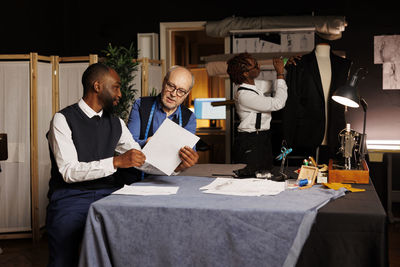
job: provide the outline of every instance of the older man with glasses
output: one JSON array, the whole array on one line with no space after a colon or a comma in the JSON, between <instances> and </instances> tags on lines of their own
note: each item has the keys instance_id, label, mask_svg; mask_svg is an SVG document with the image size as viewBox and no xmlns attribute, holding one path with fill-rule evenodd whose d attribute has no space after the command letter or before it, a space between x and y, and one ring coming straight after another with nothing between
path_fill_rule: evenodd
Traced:
<instances>
[{"instance_id":1,"label":"older man with glasses","mask_svg":"<svg viewBox=\"0 0 400 267\"><path fill-rule=\"evenodd\" d=\"M168 118L194 134L196 131L196 119L193 113L186 107L182 104L188 95L194 84L194 76L189 70L181 66L173 66L168 71L164 79L162 91L158 96L144 97L137 99L133 105L128 122L128 127L134 139L143 147L149 139L154 134L165 119ZM199 157L197 153L194 149L185 146L181 149L179 154L182 161L175 171L178 172L190 167L197 163Z\"/></svg>"}]
</instances>

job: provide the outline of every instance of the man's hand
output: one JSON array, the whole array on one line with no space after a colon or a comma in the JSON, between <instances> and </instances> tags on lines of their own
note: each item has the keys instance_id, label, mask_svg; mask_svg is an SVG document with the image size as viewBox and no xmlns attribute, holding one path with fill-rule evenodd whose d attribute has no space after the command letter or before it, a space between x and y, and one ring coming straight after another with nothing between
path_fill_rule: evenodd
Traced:
<instances>
[{"instance_id":1,"label":"man's hand","mask_svg":"<svg viewBox=\"0 0 400 267\"><path fill-rule=\"evenodd\" d=\"M179 150L179 156L182 161L179 166L175 169L175 172L178 172L188 168L196 164L198 160L199 156L198 153L191 148L187 146L184 147Z\"/></svg>"},{"instance_id":2,"label":"man's hand","mask_svg":"<svg viewBox=\"0 0 400 267\"><path fill-rule=\"evenodd\" d=\"M283 74L284 72L284 63L282 57L278 57L280 58L273 58L273 65L275 69L275 70L277 73L277 75Z\"/></svg>"},{"instance_id":3,"label":"man's hand","mask_svg":"<svg viewBox=\"0 0 400 267\"><path fill-rule=\"evenodd\" d=\"M140 151L135 149L131 149L123 154L114 157L113 160L114 168L122 168L139 167L143 165L145 161L146 158L144 154Z\"/></svg>"}]
</instances>

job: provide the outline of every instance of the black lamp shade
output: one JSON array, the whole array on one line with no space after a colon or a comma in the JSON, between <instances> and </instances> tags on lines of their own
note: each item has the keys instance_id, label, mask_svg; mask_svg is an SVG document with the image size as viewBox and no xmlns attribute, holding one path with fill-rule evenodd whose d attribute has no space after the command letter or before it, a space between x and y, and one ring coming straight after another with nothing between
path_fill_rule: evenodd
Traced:
<instances>
[{"instance_id":1,"label":"black lamp shade","mask_svg":"<svg viewBox=\"0 0 400 267\"><path fill-rule=\"evenodd\" d=\"M336 90L332 96L332 99L341 104L347 106L355 108L359 108L359 96L356 87L354 87L348 84L345 85L340 87Z\"/></svg>"}]
</instances>

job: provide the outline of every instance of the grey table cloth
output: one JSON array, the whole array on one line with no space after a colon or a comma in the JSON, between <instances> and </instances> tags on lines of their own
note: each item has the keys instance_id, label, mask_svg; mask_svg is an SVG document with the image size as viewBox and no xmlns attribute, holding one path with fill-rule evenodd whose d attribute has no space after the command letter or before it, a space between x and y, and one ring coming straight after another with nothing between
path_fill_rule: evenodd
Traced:
<instances>
[{"instance_id":1,"label":"grey table cloth","mask_svg":"<svg viewBox=\"0 0 400 267\"><path fill-rule=\"evenodd\" d=\"M145 196L111 195L92 204L89 210L81 251L80 266L229 266L294 266L311 229L318 209L330 201L344 195L344 190L336 191L316 186L306 190L290 189L275 196L250 197L208 194L202 193L199 188L212 182L214 178L187 176L159 176L151 177L140 183L133 184L139 186L151 185L170 186L179 186L178 194L163 196Z\"/></svg>"}]
</instances>

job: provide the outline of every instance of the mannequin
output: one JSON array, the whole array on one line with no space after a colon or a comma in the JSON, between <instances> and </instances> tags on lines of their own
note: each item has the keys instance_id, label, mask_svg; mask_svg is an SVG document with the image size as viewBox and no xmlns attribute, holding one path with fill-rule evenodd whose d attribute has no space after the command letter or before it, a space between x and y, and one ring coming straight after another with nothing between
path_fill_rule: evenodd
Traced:
<instances>
[{"instance_id":1,"label":"mannequin","mask_svg":"<svg viewBox=\"0 0 400 267\"><path fill-rule=\"evenodd\" d=\"M328 163L327 159L337 157L337 152L340 146L338 139L338 134L345 126L344 107L331 99L331 96L338 87L346 83L351 63L348 59L337 56L332 53L330 44L326 41L317 42L315 49L311 52L302 56L297 65L292 65L286 68L287 72L286 80L288 87L288 96L285 107L283 111L283 135L289 147L293 148L292 156L299 156L304 157L313 156L317 159L317 150L321 160L319 163Z\"/></svg>"},{"instance_id":2,"label":"mannequin","mask_svg":"<svg viewBox=\"0 0 400 267\"><path fill-rule=\"evenodd\" d=\"M327 114L328 108L328 100L332 74L331 70L330 51L330 47L328 43L319 43L315 49L315 53L321 78L321 81L324 94L325 104L325 131L323 140L321 145L327 145L327 138L328 118Z\"/></svg>"}]
</instances>

